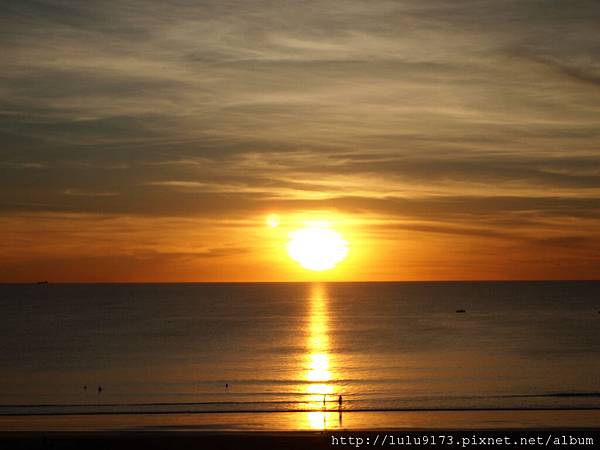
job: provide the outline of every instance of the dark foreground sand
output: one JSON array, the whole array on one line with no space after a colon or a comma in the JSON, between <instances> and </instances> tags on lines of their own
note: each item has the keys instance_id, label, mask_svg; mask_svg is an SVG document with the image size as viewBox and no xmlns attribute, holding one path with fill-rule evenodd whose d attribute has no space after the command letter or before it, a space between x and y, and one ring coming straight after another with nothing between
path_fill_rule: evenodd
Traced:
<instances>
[{"instance_id":1,"label":"dark foreground sand","mask_svg":"<svg viewBox=\"0 0 600 450\"><path fill-rule=\"evenodd\" d=\"M0 449L26 449L30 450L68 449L77 450L88 449L92 450L107 449L143 449L147 450L162 449L235 449L240 450L265 449L310 449L329 448L329 442L326 436L318 432L292 433L266 433L262 432L250 433L175 432L89 432L68 433L60 432L36 432L27 434L19 433L0 433Z\"/></svg>"},{"instance_id":2,"label":"dark foreground sand","mask_svg":"<svg viewBox=\"0 0 600 450\"><path fill-rule=\"evenodd\" d=\"M180 432L46 432L16 433L6 432L0 433L0 449L50 450L65 449L79 450L84 449L96 450L103 449L140 449L149 450L168 449L172 450L205 449L228 449L243 450L266 449L311 449L366 448L375 446L393 448L432 448L432 445L415 445L415 440L427 436L430 440L434 435L438 440L434 448L484 448L497 447L523 448L558 447L581 448L600 448L600 430L596 429L488 430L417 430L324 432ZM412 445L390 445L390 440L393 435L395 439L412 439ZM443 435L446 439L446 445L442 445L439 439ZM520 445L521 439L527 439L529 445ZM342 437L346 439L346 445L340 445ZM449 436L453 438L452 445L448 445ZM382 441L384 434L388 439L387 443ZM359 446L357 439L362 439ZM478 440L485 439L485 444Z\"/></svg>"},{"instance_id":3,"label":"dark foreground sand","mask_svg":"<svg viewBox=\"0 0 600 450\"><path fill-rule=\"evenodd\" d=\"M78 449L144 449L228 449L243 450L266 449L320 449L384 447L395 449L406 448L537 448L541 447L600 448L600 410L542 411L492 411L346 412L342 415L337 412L283 413L101 415L25 416L0 416L0 450L25 449ZM390 440L408 437L414 438L427 436L430 443L409 443L390 445ZM510 444L479 445L479 438L505 439L509 437ZM573 444L572 438L593 438L592 445ZM522 438L535 439L535 444L516 445ZM561 439L561 445L552 445L557 438ZM437 440L436 446L431 445L433 435ZM440 441L440 436L446 436L445 444ZM540 438L544 440L544 446L537 443ZM452 435L452 445L447 444Z\"/></svg>"}]
</instances>

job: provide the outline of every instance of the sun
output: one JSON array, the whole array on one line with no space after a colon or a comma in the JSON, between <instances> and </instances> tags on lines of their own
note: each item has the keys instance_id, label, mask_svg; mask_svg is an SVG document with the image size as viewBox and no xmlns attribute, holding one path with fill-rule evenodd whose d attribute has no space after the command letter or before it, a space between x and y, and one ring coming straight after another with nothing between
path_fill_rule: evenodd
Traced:
<instances>
[{"instance_id":1,"label":"sun","mask_svg":"<svg viewBox=\"0 0 600 450\"><path fill-rule=\"evenodd\" d=\"M347 257L348 253L348 244L339 233L332 229L316 225L297 230L290 233L290 240L287 247L289 256L304 268L314 271L325 271L333 268Z\"/></svg>"}]
</instances>

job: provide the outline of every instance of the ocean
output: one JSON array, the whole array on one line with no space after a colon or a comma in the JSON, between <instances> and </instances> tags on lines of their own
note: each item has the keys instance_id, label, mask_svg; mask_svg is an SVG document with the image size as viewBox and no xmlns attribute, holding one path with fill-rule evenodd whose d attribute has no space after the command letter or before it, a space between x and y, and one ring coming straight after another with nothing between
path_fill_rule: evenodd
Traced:
<instances>
[{"instance_id":1,"label":"ocean","mask_svg":"<svg viewBox=\"0 0 600 450\"><path fill-rule=\"evenodd\" d=\"M79 284L0 285L0 415L22 415L178 413L261 413L297 411L428 411L461 410L600 409L600 282L576 282L429 282L377 283Z\"/></svg>"}]
</instances>

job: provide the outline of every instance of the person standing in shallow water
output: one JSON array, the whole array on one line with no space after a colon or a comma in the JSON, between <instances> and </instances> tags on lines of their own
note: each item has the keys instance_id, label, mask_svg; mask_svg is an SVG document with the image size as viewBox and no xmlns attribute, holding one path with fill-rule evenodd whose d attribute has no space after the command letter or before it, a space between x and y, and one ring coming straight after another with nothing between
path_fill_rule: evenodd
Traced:
<instances>
[{"instance_id":1,"label":"person standing in shallow water","mask_svg":"<svg viewBox=\"0 0 600 450\"><path fill-rule=\"evenodd\" d=\"M343 408L342 407L342 395L339 395L338 402L339 409Z\"/></svg>"}]
</instances>

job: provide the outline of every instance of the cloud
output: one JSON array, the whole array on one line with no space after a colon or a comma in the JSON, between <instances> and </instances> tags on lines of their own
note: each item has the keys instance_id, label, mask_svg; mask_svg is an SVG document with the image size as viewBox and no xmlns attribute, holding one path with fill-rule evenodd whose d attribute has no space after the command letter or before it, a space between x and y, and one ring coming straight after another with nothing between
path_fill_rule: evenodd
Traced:
<instances>
[{"instance_id":1,"label":"cloud","mask_svg":"<svg viewBox=\"0 0 600 450\"><path fill-rule=\"evenodd\" d=\"M118 193L114 192L90 191L84 191L77 189L67 189L62 193L67 196L84 197L113 197L119 195Z\"/></svg>"},{"instance_id":2,"label":"cloud","mask_svg":"<svg viewBox=\"0 0 600 450\"><path fill-rule=\"evenodd\" d=\"M170 217L243 218L267 209L336 211L347 214L371 214L383 220L413 220L413 231L463 234L474 239L527 239L537 226L541 245L553 245L597 224L600 192L598 63L600 6L597 1L583 0L576 5L536 0L482 1L363 2L351 0L291 1L156 1L126 0L109 4L99 1L25 0L0 5L3 69L0 78L0 216L21 213L98 213L150 219Z\"/></svg>"}]
</instances>

